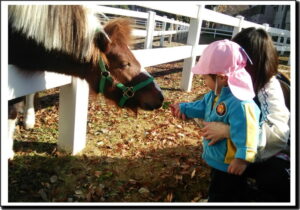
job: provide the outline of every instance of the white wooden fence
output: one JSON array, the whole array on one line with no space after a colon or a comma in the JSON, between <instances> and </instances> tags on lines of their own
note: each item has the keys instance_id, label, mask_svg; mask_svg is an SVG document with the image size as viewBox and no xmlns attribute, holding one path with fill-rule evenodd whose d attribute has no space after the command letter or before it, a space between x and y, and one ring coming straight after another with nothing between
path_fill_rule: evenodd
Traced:
<instances>
[{"instance_id":1,"label":"white wooden fence","mask_svg":"<svg viewBox=\"0 0 300 210\"><path fill-rule=\"evenodd\" d=\"M206 9L204 4L188 4L180 2L160 2L159 4L151 2L143 2L138 5L153 9L184 16L190 17L190 23L185 23L156 15L153 11L146 13L126 10L103 6L91 6L95 9L102 13L119 15L143 19L147 20L146 30L135 29L132 35L146 37L144 49L132 51L143 67L147 67L155 65L174 61L184 59L181 84L181 89L185 91L190 91L192 82L193 75L190 69L195 65L196 57L202 54L203 50L207 45L199 45L199 41L201 33L201 28L203 20L229 25L234 27L232 35L233 36L244 28L250 27L263 28L271 34L280 37L284 37L285 42L290 35L289 31L269 27L267 24L261 25L251 22L245 21L243 17L233 17L210 10ZM5 100L9 100L14 98L50 88L61 86L60 94L59 117L59 133L58 146L74 154L80 151L84 148L86 139L86 129L88 98L88 88L87 83L79 79L47 72L35 75L30 78L24 75L14 66L3 67L1 73L6 79L8 74L8 81L7 86L3 89L8 90L4 95L6 96ZM161 43L164 39L164 36L176 35L182 33L188 33L187 44L183 46L166 48L160 48L152 49L153 36L161 36ZM176 27L175 30L170 30L166 31L166 22ZM155 28L156 22L160 22L161 30L156 32ZM289 46L278 46L282 51L289 50ZM8 70L7 75L2 72ZM3 13L3 9L2 14L7 14L7 10ZM2 26L7 28L7 23ZM7 43L6 39L1 43ZM7 118L7 112L3 116Z\"/></svg>"},{"instance_id":2,"label":"white wooden fence","mask_svg":"<svg viewBox=\"0 0 300 210\"><path fill-rule=\"evenodd\" d=\"M59 126L58 147L74 154L81 151L85 146L88 103L89 88L86 81L73 77L51 72L44 72L36 73L33 75L24 74L20 69L13 65L8 65L8 83L7 100L9 100L37 92L57 87L60 87L59 106Z\"/></svg>"},{"instance_id":3,"label":"white wooden fence","mask_svg":"<svg viewBox=\"0 0 300 210\"><path fill-rule=\"evenodd\" d=\"M181 2L160 2L159 4L155 4L152 2L144 2L137 5L144 7L178 15L190 17L190 23L188 24L158 16L152 11L147 13L132 11L109 7L102 6L98 6L97 9L107 14L119 15L136 18L142 18L147 19L147 26L146 30L134 30L132 35L139 36L146 36L145 46L145 50L135 50L134 53L144 67L170 62L182 59L184 59L184 61L181 84L181 90L190 91L192 82L193 75L191 72L191 67L195 65L196 57L202 54L202 52L206 45L199 45L202 25L203 20L231 26L233 26L234 29L231 36L233 36L239 32L244 28L252 27L265 29L271 36L278 36L278 40L275 44L279 52L290 51L290 47L286 43L290 35L290 31L269 27L268 23L262 25L244 20L244 17L240 16L234 17L206 9L204 4L195 5ZM178 30L173 31L155 31L154 27L156 21L168 22L172 24L176 24L185 28L181 33L184 33L188 29L187 45L176 47L152 49L152 45L153 37L174 34L178 33ZM282 36L284 39L284 43L280 44L279 42Z\"/></svg>"},{"instance_id":4,"label":"white wooden fence","mask_svg":"<svg viewBox=\"0 0 300 210\"><path fill-rule=\"evenodd\" d=\"M146 50L152 48L153 38L159 36L160 38L160 46L163 46L163 43L165 36L168 36L170 42L173 35L180 36L180 35L188 33L189 24L179 21L172 19L168 19L166 16L162 17L155 14L155 12L151 11L147 13L146 12L142 12L126 10L117 8L101 6L97 6L95 9L100 12L107 14L116 15L120 15L133 18L137 18L137 24L140 25L145 26L146 30L136 29L133 30L133 36L138 37L145 37L145 42L144 46ZM166 30L166 23L170 24L169 30ZM157 25L161 30L155 30Z\"/></svg>"}]
</instances>

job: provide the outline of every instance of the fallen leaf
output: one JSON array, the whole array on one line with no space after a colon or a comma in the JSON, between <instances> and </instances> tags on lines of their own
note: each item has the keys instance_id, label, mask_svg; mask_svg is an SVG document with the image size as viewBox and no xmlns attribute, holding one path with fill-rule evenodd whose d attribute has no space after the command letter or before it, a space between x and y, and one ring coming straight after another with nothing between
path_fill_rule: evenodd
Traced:
<instances>
[{"instance_id":1,"label":"fallen leaf","mask_svg":"<svg viewBox=\"0 0 300 210\"><path fill-rule=\"evenodd\" d=\"M183 176L181 175L175 175L175 179L178 180L182 180L183 178Z\"/></svg>"},{"instance_id":2,"label":"fallen leaf","mask_svg":"<svg viewBox=\"0 0 300 210\"><path fill-rule=\"evenodd\" d=\"M150 192L147 188L141 187L143 188L140 188L138 192L141 194L148 194Z\"/></svg>"},{"instance_id":3,"label":"fallen leaf","mask_svg":"<svg viewBox=\"0 0 300 210\"><path fill-rule=\"evenodd\" d=\"M41 197L44 201L48 201L48 198L46 193L44 189L40 189L38 192Z\"/></svg>"},{"instance_id":4,"label":"fallen leaf","mask_svg":"<svg viewBox=\"0 0 300 210\"><path fill-rule=\"evenodd\" d=\"M196 169L195 168L191 174L191 179L193 179L196 173Z\"/></svg>"},{"instance_id":5,"label":"fallen leaf","mask_svg":"<svg viewBox=\"0 0 300 210\"><path fill-rule=\"evenodd\" d=\"M190 165L186 164L182 164L180 167L186 170L187 169L191 167Z\"/></svg>"},{"instance_id":6,"label":"fallen leaf","mask_svg":"<svg viewBox=\"0 0 300 210\"><path fill-rule=\"evenodd\" d=\"M172 202L173 198L173 193L169 193L165 199L166 202Z\"/></svg>"},{"instance_id":7,"label":"fallen leaf","mask_svg":"<svg viewBox=\"0 0 300 210\"><path fill-rule=\"evenodd\" d=\"M134 185L138 182L137 181L133 179L129 179L129 183Z\"/></svg>"},{"instance_id":8,"label":"fallen leaf","mask_svg":"<svg viewBox=\"0 0 300 210\"><path fill-rule=\"evenodd\" d=\"M176 134L180 137L185 137L185 134L181 133Z\"/></svg>"},{"instance_id":9,"label":"fallen leaf","mask_svg":"<svg viewBox=\"0 0 300 210\"><path fill-rule=\"evenodd\" d=\"M193 199L191 202L200 202L201 198L202 198L201 194L199 195L194 198Z\"/></svg>"},{"instance_id":10,"label":"fallen leaf","mask_svg":"<svg viewBox=\"0 0 300 210\"><path fill-rule=\"evenodd\" d=\"M101 171L95 171L94 175L98 178L99 178L102 173Z\"/></svg>"},{"instance_id":11,"label":"fallen leaf","mask_svg":"<svg viewBox=\"0 0 300 210\"><path fill-rule=\"evenodd\" d=\"M83 194L82 190L75 190L75 194L78 195L82 195Z\"/></svg>"},{"instance_id":12,"label":"fallen leaf","mask_svg":"<svg viewBox=\"0 0 300 210\"><path fill-rule=\"evenodd\" d=\"M56 175L54 175L50 177L50 182L53 183L57 182L58 178Z\"/></svg>"}]
</instances>

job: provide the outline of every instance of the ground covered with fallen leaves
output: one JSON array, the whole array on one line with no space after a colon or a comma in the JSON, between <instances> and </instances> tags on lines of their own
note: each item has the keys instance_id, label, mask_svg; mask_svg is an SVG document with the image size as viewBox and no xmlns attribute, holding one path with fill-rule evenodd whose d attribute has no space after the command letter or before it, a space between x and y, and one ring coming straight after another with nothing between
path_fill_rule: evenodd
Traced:
<instances>
[{"instance_id":1,"label":"ground covered with fallen leaves","mask_svg":"<svg viewBox=\"0 0 300 210\"><path fill-rule=\"evenodd\" d=\"M183 121L173 118L167 104L182 101L191 101L208 91L200 77L194 76L192 92L184 92L180 90L180 83L182 71L182 61L151 67L147 69L155 78L157 82L161 87L165 97L165 103L163 107L152 112L139 110L138 116L127 110L118 108L106 102L101 95L95 100L90 99L89 104L87 128L87 146L80 154L72 156L57 150L58 126L58 109L59 89L53 89L40 93L37 107L35 128L31 130L24 130L23 125L23 120L21 115L15 134L14 141L15 158L9 162L9 202L16 202L156 202L194 202L203 201L207 196L210 169L200 158L202 149L201 142L201 133L199 127L192 121Z\"/></svg>"}]
</instances>

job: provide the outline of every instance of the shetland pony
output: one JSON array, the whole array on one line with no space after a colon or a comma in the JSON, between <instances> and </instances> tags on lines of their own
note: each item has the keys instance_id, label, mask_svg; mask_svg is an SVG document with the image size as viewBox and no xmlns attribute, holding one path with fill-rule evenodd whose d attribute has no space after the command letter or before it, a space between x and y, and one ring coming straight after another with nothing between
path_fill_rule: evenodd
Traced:
<instances>
[{"instance_id":1,"label":"shetland pony","mask_svg":"<svg viewBox=\"0 0 300 210\"><path fill-rule=\"evenodd\" d=\"M93 93L102 93L107 98L113 101L120 106L135 110L139 108L146 110L153 110L161 107L164 99L161 91L152 78L147 72L142 70L141 66L132 53L129 48L131 40L131 22L127 19L117 19L108 23L103 27L100 22L96 13L92 9L83 6L65 5L12 5L8 7L9 13L9 64L16 65L28 73L45 70L78 77L87 81ZM15 114L10 114L10 119L15 119ZM9 114L16 112L9 110Z\"/></svg>"}]
</instances>

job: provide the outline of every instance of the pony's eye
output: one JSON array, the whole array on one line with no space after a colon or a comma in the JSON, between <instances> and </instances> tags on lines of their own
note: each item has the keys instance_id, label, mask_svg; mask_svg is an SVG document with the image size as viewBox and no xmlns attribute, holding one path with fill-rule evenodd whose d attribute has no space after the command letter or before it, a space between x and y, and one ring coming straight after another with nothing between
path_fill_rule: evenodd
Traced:
<instances>
[{"instance_id":1,"label":"pony's eye","mask_svg":"<svg viewBox=\"0 0 300 210\"><path fill-rule=\"evenodd\" d=\"M122 69L126 69L130 67L130 63L122 63L121 66Z\"/></svg>"}]
</instances>

